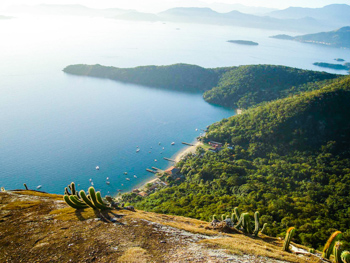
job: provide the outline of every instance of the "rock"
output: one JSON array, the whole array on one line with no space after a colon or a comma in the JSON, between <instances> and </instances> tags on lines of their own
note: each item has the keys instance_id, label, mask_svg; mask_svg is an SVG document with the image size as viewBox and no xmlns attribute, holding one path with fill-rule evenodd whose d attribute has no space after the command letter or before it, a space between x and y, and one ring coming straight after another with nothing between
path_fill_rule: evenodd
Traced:
<instances>
[{"instance_id":1,"label":"rock","mask_svg":"<svg viewBox=\"0 0 350 263\"><path fill-rule=\"evenodd\" d=\"M123 208L131 211L135 211L134 207L132 206L128 206L126 207Z\"/></svg>"}]
</instances>

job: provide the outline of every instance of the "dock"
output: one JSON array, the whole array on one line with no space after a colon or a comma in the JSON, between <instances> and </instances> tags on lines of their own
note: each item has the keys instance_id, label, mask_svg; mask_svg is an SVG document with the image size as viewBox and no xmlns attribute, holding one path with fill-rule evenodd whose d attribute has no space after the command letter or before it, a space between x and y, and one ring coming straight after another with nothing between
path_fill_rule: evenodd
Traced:
<instances>
[{"instance_id":1,"label":"dock","mask_svg":"<svg viewBox=\"0 0 350 263\"><path fill-rule=\"evenodd\" d=\"M169 158L163 157L163 159L168 161L175 162L175 160Z\"/></svg>"},{"instance_id":2,"label":"dock","mask_svg":"<svg viewBox=\"0 0 350 263\"><path fill-rule=\"evenodd\" d=\"M183 142L182 143L182 144L190 146L194 146L194 144Z\"/></svg>"},{"instance_id":3,"label":"dock","mask_svg":"<svg viewBox=\"0 0 350 263\"><path fill-rule=\"evenodd\" d=\"M162 171L162 170L156 167L151 167L153 170L158 171Z\"/></svg>"},{"instance_id":4,"label":"dock","mask_svg":"<svg viewBox=\"0 0 350 263\"><path fill-rule=\"evenodd\" d=\"M148 169L145 170L151 173L157 174L157 171L146 168Z\"/></svg>"}]
</instances>

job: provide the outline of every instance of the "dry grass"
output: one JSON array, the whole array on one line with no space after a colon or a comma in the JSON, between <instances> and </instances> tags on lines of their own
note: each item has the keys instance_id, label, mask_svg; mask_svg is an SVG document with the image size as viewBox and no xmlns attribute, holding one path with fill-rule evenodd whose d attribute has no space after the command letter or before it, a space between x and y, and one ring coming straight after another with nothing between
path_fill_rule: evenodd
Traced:
<instances>
[{"instance_id":1,"label":"dry grass","mask_svg":"<svg viewBox=\"0 0 350 263\"><path fill-rule=\"evenodd\" d=\"M65 208L54 210L50 212L50 215L54 215L55 216L54 218L59 220L66 221L76 221L77 219L81 221L83 221L89 219L96 218L96 216L95 212L92 208L88 208L79 210L74 209L70 207L65 207Z\"/></svg>"},{"instance_id":2,"label":"dry grass","mask_svg":"<svg viewBox=\"0 0 350 263\"><path fill-rule=\"evenodd\" d=\"M130 263L144 263L149 262L149 256L146 250L140 247L132 247L128 249L127 249L121 257L120 256L117 262Z\"/></svg>"},{"instance_id":3,"label":"dry grass","mask_svg":"<svg viewBox=\"0 0 350 263\"><path fill-rule=\"evenodd\" d=\"M63 195L51 194L37 191L33 190L15 190L10 192L22 195L37 196L41 197L45 197L52 198L56 200L63 200Z\"/></svg>"},{"instance_id":4,"label":"dry grass","mask_svg":"<svg viewBox=\"0 0 350 263\"><path fill-rule=\"evenodd\" d=\"M194 219L178 216L174 216L154 213L150 212L138 211L135 213L128 214L128 216L132 218L143 219L161 224L172 227L187 231L196 234L201 234L210 236L217 235L216 231L205 229L206 226L208 226L208 222L206 222Z\"/></svg>"},{"instance_id":5,"label":"dry grass","mask_svg":"<svg viewBox=\"0 0 350 263\"><path fill-rule=\"evenodd\" d=\"M1 208L1 209L6 210L19 210L36 206L40 204L42 202L40 201L25 200L23 201L19 200L17 201L11 202Z\"/></svg>"},{"instance_id":6,"label":"dry grass","mask_svg":"<svg viewBox=\"0 0 350 263\"><path fill-rule=\"evenodd\" d=\"M218 246L227 250L228 252L239 255L246 254L260 256L297 263L315 263L320 261L317 257L311 256L306 258L282 251L282 243L284 242L273 238L254 238L239 234L240 235L229 235L229 237L220 238L214 239L207 239L200 242L205 243L211 245Z\"/></svg>"}]
</instances>

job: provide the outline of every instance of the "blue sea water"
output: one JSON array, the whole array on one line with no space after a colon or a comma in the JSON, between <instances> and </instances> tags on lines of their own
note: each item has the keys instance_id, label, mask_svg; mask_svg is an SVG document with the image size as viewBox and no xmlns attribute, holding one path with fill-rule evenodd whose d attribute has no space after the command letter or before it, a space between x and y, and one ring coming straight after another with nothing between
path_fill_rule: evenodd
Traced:
<instances>
[{"instance_id":1,"label":"blue sea water","mask_svg":"<svg viewBox=\"0 0 350 263\"><path fill-rule=\"evenodd\" d=\"M41 185L43 191L59 193L73 180L80 189L87 189L92 178L94 186L104 194L114 194L120 189L127 191L155 175L147 173L145 169L154 166L163 169L170 164L162 158L172 156L184 147L181 142L192 142L202 131L207 125L233 115L235 111L207 104L199 93L184 93L126 84L104 79L67 75L61 71L67 65L80 63L110 65L120 67L130 67L142 65L166 65L176 63L188 63L208 67L231 66L247 64L276 64L318 70L312 63L318 61L333 63L333 59L340 57L350 62L350 54L345 50L272 39L267 36L285 32L219 26L176 24L123 22L109 19L96 18L52 17L21 17L0 22L0 28L3 37L0 46L0 184L7 189L22 188L24 182L31 188ZM230 39L244 39L259 42L257 47L235 45L225 42ZM108 176L111 185L105 184ZM140 152L135 153L138 145Z\"/></svg>"}]
</instances>

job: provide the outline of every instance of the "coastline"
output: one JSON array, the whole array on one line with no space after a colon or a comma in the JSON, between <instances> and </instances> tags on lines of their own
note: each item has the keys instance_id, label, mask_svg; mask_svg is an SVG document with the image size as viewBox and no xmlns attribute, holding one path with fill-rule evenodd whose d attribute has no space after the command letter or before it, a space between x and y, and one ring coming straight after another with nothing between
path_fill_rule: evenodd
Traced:
<instances>
[{"instance_id":1,"label":"coastline","mask_svg":"<svg viewBox=\"0 0 350 263\"><path fill-rule=\"evenodd\" d=\"M194 145L185 147L179 151L174 155L170 158L175 160L175 163L179 162L183 157L190 153L194 153L196 151L197 147L203 144L203 143L199 141L196 141L192 143ZM138 189L141 190L149 183L153 183L160 179L157 177L155 178L150 178L136 186L135 187L134 189ZM168 169L168 168L173 165L169 165L166 169Z\"/></svg>"}]
</instances>

